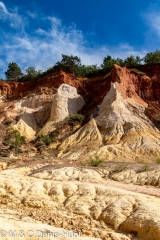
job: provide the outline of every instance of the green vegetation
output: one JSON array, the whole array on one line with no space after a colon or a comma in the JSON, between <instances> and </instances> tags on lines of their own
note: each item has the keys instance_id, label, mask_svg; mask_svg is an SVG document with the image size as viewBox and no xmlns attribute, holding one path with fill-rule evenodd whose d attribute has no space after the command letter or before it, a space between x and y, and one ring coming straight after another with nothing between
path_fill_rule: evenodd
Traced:
<instances>
[{"instance_id":1,"label":"green vegetation","mask_svg":"<svg viewBox=\"0 0 160 240\"><path fill-rule=\"evenodd\" d=\"M8 126L10 126L12 123L11 119L10 121L6 121L5 124Z\"/></svg>"},{"instance_id":2,"label":"green vegetation","mask_svg":"<svg viewBox=\"0 0 160 240\"><path fill-rule=\"evenodd\" d=\"M121 172L127 168L127 166L123 164L119 166L118 166L111 170L111 173L117 173Z\"/></svg>"},{"instance_id":3,"label":"green vegetation","mask_svg":"<svg viewBox=\"0 0 160 240\"><path fill-rule=\"evenodd\" d=\"M2 157L8 157L8 153L6 152L1 152L0 155Z\"/></svg>"},{"instance_id":4,"label":"green vegetation","mask_svg":"<svg viewBox=\"0 0 160 240\"><path fill-rule=\"evenodd\" d=\"M1 105L0 107L0 113L3 113L4 111L4 109Z\"/></svg>"},{"instance_id":5,"label":"green vegetation","mask_svg":"<svg viewBox=\"0 0 160 240\"><path fill-rule=\"evenodd\" d=\"M49 135L52 139L53 142L58 135L59 135L60 129L58 125L57 125L55 130L50 133Z\"/></svg>"},{"instance_id":6,"label":"green vegetation","mask_svg":"<svg viewBox=\"0 0 160 240\"><path fill-rule=\"evenodd\" d=\"M140 71L136 69L131 69L131 72L133 72L139 75L140 76L142 76L146 74L146 73Z\"/></svg>"},{"instance_id":7,"label":"green vegetation","mask_svg":"<svg viewBox=\"0 0 160 240\"><path fill-rule=\"evenodd\" d=\"M91 65L85 66L87 65L81 65L79 68L78 76L81 77L90 77L98 75L102 73L102 69L96 65Z\"/></svg>"},{"instance_id":8,"label":"green vegetation","mask_svg":"<svg viewBox=\"0 0 160 240\"><path fill-rule=\"evenodd\" d=\"M160 158L158 158L157 160L156 158L156 163L159 164L160 164Z\"/></svg>"},{"instance_id":9,"label":"green vegetation","mask_svg":"<svg viewBox=\"0 0 160 240\"><path fill-rule=\"evenodd\" d=\"M160 63L160 50L157 50L154 52L147 53L143 60L144 60L145 63L148 64Z\"/></svg>"},{"instance_id":10,"label":"green vegetation","mask_svg":"<svg viewBox=\"0 0 160 240\"><path fill-rule=\"evenodd\" d=\"M46 148L46 146L48 146L52 141L52 140L49 135L45 135L41 134L42 135L39 135L35 141L37 149L39 150L37 151L41 151L40 152Z\"/></svg>"},{"instance_id":11,"label":"green vegetation","mask_svg":"<svg viewBox=\"0 0 160 240\"><path fill-rule=\"evenodd\" d=\"M127 67L140 65L142 60L144 59L142 59L138 56L135 57L132 55L130 56L125 59L124 60L124 65Z\"/></svg>"},{"instance_id":12,"label":"green vegetation","mask_svg":"<svg viewBox=\"0 0 160 240\"><path fill-rule=\"evenodd\" d=\"M59 128L57 127L54 131L47 135L40 134L35 141L37 149L40 151L46 147L50 145L51 142L54 142L59 133Z\"/></svg>"},{"instance_id":13,"label":"green vegetation","mask_svg":"<svg viewBox=\"0 0 160 240\"><path fill-rule=\"evenodd\" d=\"M72 73L77 77L88 77L90 76L100 74L98 73L102 72L102 69L96 65L87 65L89 66L83 65L81 64L81 60L79 57L71 55L72 56L69 56L62 54L62 60L57 62L53 67L49 67L46 71L42 73L42 76L57 72L61 70L71 73Z\"/></svg>"},{"instance_id":14,"label":"green vegetation","mask_svg":"<svg viewBox=\"0 0 160 240\"><path fill-rule=\"evenodd\" d=\"M8 69L5 73L6 77L7 80L14 81L18 81L22 76L23 75L20 68L16 63L13 62L8 64Z\"/></svg>"},{"instance_id":15,"label":"green vegetation","mask_svg":"<svg viewBox=\"0 0 160 240\"><path fill-rule=\"evenodd\" d=\"M142 59L140 56L135 56L131 55L128 57L124 59L118 58L114 58L109 55L105 56L102 63L100 66L94 65L84 65L81 63L81 59L77 56L70 55L70 56L63 54L62 53L62 57L61 61L56 62L55 65L54 65L50 67L45 71L40 70L36 70L34 66L29 66L29 67L25 69L24 75L21 71L21 70L17 64L13 62L8 64L8 69L5 73L6 77L7 80L18 81L24 81L33 80L44 76L50 74L54 74L62 70L67 72L72 73L77 77L87 77L96 76L102 74L106 74L110 72L114 64L116 64L120 66L125 66L131 68L135 67L144 63L147 64L151 64L160 63L160 50L157 50L154 52L147 53ZM136 69L131 70L139 75L143 75L146 74Z\"/></svg>"},{"instance_id":16,"label":"green vegetation","mask_svg":"<svg viewBox=\"0 0 160 240\"><path fill-rule=\"evenodd\" d=\"M34 66L30 66L32 67L29 67L25 69L25 73L21 79L21 81L32 80L32 79L36 79L40 77L41 77L42 71L43 70L36 70Z\"/></svg>"},{"instance_id":17,"label":"green vegetation","mask_svg":"<svg viewBox=\"0 0 160 240\"><path fill-rule=\"evenodd\" d=\"M140 159L137 159L136 162L139 163L144 163L144 160Z\"/></svg>"},{"instance_id":18,"label":"green vegetation","mask_svg":"<svg viewBox=\"0 0 160 240\"><path fill-rule=\"evenodd\" d=\"M8 145L10 149L16 148L19 147L24 143L25 143L25 137L20 135L20 133L16 130L11 130L10 132L9 130L5 137L4 141L4 145Z\"/></svg>"},{"instance_id":19,"label":"green vegetation","mask_svg":"<svg viewBox=\"0 0 160 240\"><path fill-rule=\"evenodd\" d=\"M138 173L149 171L149 165L148 164L144 164L140 167L141 168L137 170L137 174Z\"/></svg>"},{"instance_id":20,"label":"green vegetation","mask_svg":"<svg viewBox=\"0 0 160 240\"><path fill-rule=\"evenodd\" d=\"M34 78L39 76L40 74L41 76L42 70L37 70L39 71L35 70L35 67L33 66L31 67L27 67L29 68L25 69L26 76Z\"/></svg>"},{"instance_id":21,"label":"green vegetation","mask_svg":"<svg viewBox=\"0 0 160 240\"><path fill-rule=\"evenodd\" d=\"M107 72L111 71L112 68L114 64L116 64L120 66L125 66L127 67L140 65L142 60L139 56L134 57L133 55L130 56L123 60L124 59L117 58L115 59L108 55L108 56L103 59L103 64L101 64L101 65L103 72Z\"/></svg>"},{"instance_id":22,"label":"green vegetation","mask_svg":"<svg viewBox=\"0 0 160 240\"><path fill-rule=\"evenodd\" d=\"M80 75L78 74L79 72L79 68L81 64L81 61L79 57L71 55L71 56L66 55L62 54L62 60L60 62L58 61L55 66L55 68L59 69L57 70L63 69L61 70L65 70L75 74L76 75Z\"/></svg>"},{"instance_id":23,"label":"green vegetation","mask_svg":"<svg viewBox=\"0 0 160 240\"><path fill-rule=\"evenodd\" d=\"M88 162L88 165L95 167L99 167L102 166L103 162L104 164L104 160L99 157L98 155L94 155L94 158L92 157L91 156Z\"/></svg>"},{"instance_id":24,"label":"green vegetation","mask_svg":"<svg viewBox=\"0 0 160 240\"><path fill-rule=\"evenodd\" d=\"M52 138L48 135L44 135L42 134L38 136L38 140L41 142L42 142L47 146L52 142Z\"/></svg>"},{"instance_id":25,"label":"green vegetation","mask_svg":"<svg viewBox=\"0 0 160 240\"><path fill-rule=\"evenodd\" d=\"M118 58L116 59L115 59L108 55L108 56L103 59L103 64L102 62L101 67L103 71L103 72L107 72L111 71L112 68L114 64L121 65L119 66L124 66L124 64L123 60Z\"/></svg>"},{"instance_id":26,"label":"green vegetation","mask_svg":"<svg viewBox=\"0 0 160 240\"><path fill-rule=\"evenodd\" d=\"M73 126L79 123L80 125L84 119L84 116L80 114L71 114L69 119L68 122L69 124Z\"/></svg>"},{"instance_id":27,"label":"green vegetation","mask_svg":"<svg viewBox=\"0 0 160 240\"><path fill-rule=\"evenodd\" d=\"M15 150L16 155L17 154L23 153L22 149L18 148Z\"/></svg>"},{"instance_id":28,"label":"green vegetation","mask_svg":"<svg viewBox=\"0 0 160 240\"><path fill-rule=\"evenodd\" d=\"M9 165L13 163L17 163L15 162L22 160L18 158L11 158L9 164Z\"/></svg>"}]
</instances>

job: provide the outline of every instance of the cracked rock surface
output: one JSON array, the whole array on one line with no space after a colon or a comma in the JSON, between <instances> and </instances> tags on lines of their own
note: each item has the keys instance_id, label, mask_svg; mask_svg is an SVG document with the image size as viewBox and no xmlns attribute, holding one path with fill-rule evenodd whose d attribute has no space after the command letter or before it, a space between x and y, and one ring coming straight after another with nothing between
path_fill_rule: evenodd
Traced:
<instances>
[{"instance_id":1,"label":"cracked rock surface","mask_svg":"<svg viewBox=\"0 0 160 240\"><path fill-rule=\"evenodd\" d=\"M90 238L90 237L103 239L120 240L138 239L149 240L156 240L160 239L160 203L159 198L129 191L107 185L105 177L108 171L100 170L99 172L93 169L69 168L65 168L45 171L41 165L35 169L29 168L3 170L0 175L0 194L1 216L0 220L2 230L4 226L20 229L22 225L25 230L31 227L34 231L39 228L46 229L49 231L53 231L55 227L66 229L75 232L80 232L82 236ZM10 178L7 177L10 172ZM7 224L4 224L7 220Z\"/></svg>"}]
</instances>

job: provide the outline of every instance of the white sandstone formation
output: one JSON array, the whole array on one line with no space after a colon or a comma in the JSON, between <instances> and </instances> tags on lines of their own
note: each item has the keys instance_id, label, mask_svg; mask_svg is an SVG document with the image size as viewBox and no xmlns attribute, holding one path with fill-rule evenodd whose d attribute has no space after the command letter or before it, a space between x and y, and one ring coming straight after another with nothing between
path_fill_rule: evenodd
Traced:
<instances>
[{"instance_id":1,"label":"white sandstone formation","mask_svg":"<svg viewBox=\"0 0 160 240\"><path fill-rule=\"evenodd\" d=\"M77 159L86 160L91 156L97 155L107 161L115 159L117 161L134 161L137 159L143 159L151 155L149 161L155 160L156 157L159 157L160 153L160 132L148 118L144 113L145 107L137 103L131 98L125 98L121 96L120 92L118 92L114 84L111 82L111 88L105 97L100 107L99 114L94 121L93 119L88 123L82 127L74 134L65 139L59 148L59 157L67 157L73 160Z\"/></svg>"},{"instance_id":2,"label":"white sandstone formation","mask_svg":"<svg viewBox=\"0 0 160 240\"><path fill-rule=\"evenodd\" d=\"M12 126L12 128L17 129L20 133L21 135L25 136L28 141L32 140L35 138L36 134L42 127L48 119L50 117L50 113L53 96L54 95L47 95L43 94L41 95L37 95L29 97L22 98L21 100L15 102L7 111L8 118L9 117L14 119L15 117L19 119L17 123L16 124Z\"/></svg>"},{"instance_id":3,"label":"white sandstone formation","mask_svg":"<svg viewBox=\"0 0 160 240\"><path fill-rule=\"evenodd\" d=\"M60 126L59 125L68 121L70 115L75 114L81 109L84 104L84 101L82 97L78 94L77 93L77 89L74 87L70 86L66 84L62 84L58 89L57 93L53 96L53 98L51 112L49 120L47 122L40 132L40 133L45 134L46 134L54 130L56 125Z\"/></svg>"},{"instance_id":4,"label":"white sandstone formation","mask_svg":"<svg viewBox=\"0 0 160 240\"><path fill-rule=\"evenodd\" d=\"M28 141L30 141L34 139L36 134L36 131L33 130L33 128L26 124L26 122L21 119L17 122L18 123L14 125L13 124L12 129L16 130L23 136L25 136Z\"/></svg>"},{"instance_id":5,"label":"white sandstone formation","mask_svg":"<svg viewBox=\"0 0 160 240\"><path fill-rule=\"evenodd\" d=\"M136 157L150 154L156 157L160 154L160 133L154 125L148 118L144 113L145 109L143 106L138 104L131 98L124 99L118 91L113 83L111 83L111 88L105 97L100 107L100 111L99 116L95 119L98 126L103 137L103 143L107 146L105 146L100 150L98 150L98 154L102 150L107 153L108 151L112 154L111 158L118 156L125 157L133 155L134 159Z\"/></svg>"},{"instance_id":6,"label":"white sandstone formation","mask_svg":"<svg viewBox=\"0 0 160 240\"><path fill-rule=\"evenodd\" d=\"M82 127L74 134L65 139L61 145L60 146L59 151L60 149L59 157L67 157L74 160L80 158L81 156L84 157L84 154L88 154L89 151L93 151L91 150L97 148L102 144L102 138L100 133L97 127L96 123L94 119L91 119L87 124Z\"/></svg>"}]
</instances>

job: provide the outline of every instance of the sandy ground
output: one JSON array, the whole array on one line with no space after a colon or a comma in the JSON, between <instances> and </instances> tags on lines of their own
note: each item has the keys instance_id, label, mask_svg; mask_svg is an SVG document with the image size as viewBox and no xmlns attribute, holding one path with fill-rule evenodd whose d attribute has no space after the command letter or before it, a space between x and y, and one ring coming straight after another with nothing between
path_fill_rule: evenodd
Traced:
<instances>
[{"instance_id":1,"label":"sandy ground","mask_svg":"<svg viewBox=\"0 0 160 240\"><path fill-rule=\"evenodd\" d=\"M95 167L89 166L82 166L80 163L76 162L71 162L70 160L66 159L61 160L59 159L52 158L48 161L39 158L35 160L28 159L30 160L28 161L21 161L14 163L12 163L9 167L9 168L20 167L27 167L25 166L31 167L38 164L44 164L44 162L48 162L48 165L43 167L43 169L49 169L47 168L53 169L57 169L65 167L76 167L99 170L97 169L100 169ZM124 189L125 190L144 194L154 196L160 198L160 188L158 187L144 185L142 186L129 183L128 184L116 181L109 179L104 180L104 181L98 184L120 189ZM105 162L104 169L113 169L118 166L125 165L127 170L131 169L135 169L136 170L143 166L143 163L134 163L114 162ZM160 164L149 164L149 169L152 170L156 170L154 169L160 170ZM35 170L35 172L43 171L41 167L40 169Z\"/></svg>"},{"instance_id":2,"label":"sandy ground","mask_svg":"<svg viewBox=\"0 0 160 240\"><path fill-rule=\"evenodd\" d=\"M156 187L147 186L145 185L141 186L132 184L127 184L115 181L109 179L103 183L103 185L111 187L114 187L119 189L123 189L129 191L140 193L148 195L156 196L156 197L160 198L160 188Z\"/></svg>"}]
</instances>

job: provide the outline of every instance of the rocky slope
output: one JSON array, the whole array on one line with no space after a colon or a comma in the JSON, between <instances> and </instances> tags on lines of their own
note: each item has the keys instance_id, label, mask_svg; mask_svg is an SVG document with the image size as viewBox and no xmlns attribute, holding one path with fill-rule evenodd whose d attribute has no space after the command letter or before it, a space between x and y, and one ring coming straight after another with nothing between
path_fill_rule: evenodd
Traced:
<instances>
[{"instance_id":1,"label":"rocky slope","mask_svg":"<svg viewBox=\"0 0 160 240\"><path fill-rule=\"evenodd\" d=\"M160 106L160 66L156 65L152 70L147 66L141 66L138 70L123 68L116 65L109 74L88 79L78 79L72 74L61 72L57 74L44 77L38 80L20 83L0 81L0 169L0 234L6 240L11 239L11 235L16 234L15 239L38 239L54 239L56 231L58 239L75 239L77 233L80 239L124 240L160 240L160 192L159 188L160 184L160 140L159 122ZM26 137L26 142L22 141L22 135ZM80 117L79 113L83 114L86 119ZM102 168L95 168L96 164Z\"/></svg>"},{"instance_id":2,"label":"rocky slope","mask_svg":"<svg viewBox=\"0 0 160 240\"><path fill-rule=\"evenodd\" d=\"M159 122L159 107L160 97L157 93L158 89L154 89L155 83L159 81L157 72L152 78L137 70L129 70L115 65L110 74L103 76L90 79L76 79L73 75L62 72L56 75L45 77L39 80L39 82L35 81L21 83L3 82L0 87L1 89L1 128L2 136L10 129L15 129L19 131L21 135L25 136L28 141L34 140L40 134L46 135L55 131L57 127L63 129L65 124L67 123L71 115L76 114L80 111L85 114L85 125L79 127L78 131L74 131L76 128L61 137L58 136L56 144L52 144L52 148L56 149L56 156L62 157L67 157L71 159L85 159L95 154L107 160L112 160L118 157L123 161L133 161L148 158L152 161L160 156L160 133L157 127ZM93 91L87 92L88 86L92 87L92 83L96 87ZM155 109L152 112L152 118L149 119L150 110L148 106L151 106ZM5 124L9 122L11 123L8 129ZM152 105L156 102L156 109ZM83 95L78 94L76 90ZM10 101L11 97L14 100Z\"/></svg>"},{"instance_id":3,"label":"rocky slope","mask_svg":"<svg viewBox=\"0 0 160 240\"><path fill-rule=\"evenodd\" d=\"M69 167L55 169L53 165L44 164L46 165L37 165L19 168L3 170L0 174L0 195L1 215L0 220L3 231L9 235L9 230L17 230L17 239L20 239L19 235L19 230L23 230L24 239L29 239L28 235L28 231L37 239L36 234L59 232L58 234L69 231L73 233L78 233L80 237L88 239L95 238L110 240L158 240L160 237L160 204L159 199L153 196L147 196L143 194L130 191L130 186L128 186L127 191L122 189L123 186L116 187L110 183L107 179L109 175L109 169L92 169ZM77 237L71 235L74 240ZM61 238L66 237L62 234Z\"/></svg>"},{"instance_id":4,"label":"rocky slope","mask_svg":"<svg viewBox=\"0 0 160 240\"><path fill-rule=\"evenodd\" d=\"M154 160L160 156L160 132L145 114L145 108L148 105L139 97L134 88L133 89L131 95L128 96L128 89L131 85L129 83L124 86L123 87L124 81L112 83L112 81L110 90L104 98L102 103L99 107L98 116L89 122L74 134L65 139L59 148L61 151L57 156L66 157L71 159L86 158L91 155L95 154L107 160L112 160L116 157L126 158L130 161L142 158L150 158L150 160Z\"/></svg>"}]
</instances>

